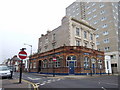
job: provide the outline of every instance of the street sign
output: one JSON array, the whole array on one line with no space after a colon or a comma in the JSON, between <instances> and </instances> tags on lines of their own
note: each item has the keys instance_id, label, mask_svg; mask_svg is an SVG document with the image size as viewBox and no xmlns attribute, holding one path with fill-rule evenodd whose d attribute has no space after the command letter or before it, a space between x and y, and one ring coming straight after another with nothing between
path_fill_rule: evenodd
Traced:
<instances>
[{"instance_id":1,"label":"street sign","mask_svg":"<svg viewBox=\"0 0 120 90\"><path fill-rule=\"evenodd\" d=\"M56 61L56 57L53 57L53 61Z\"/></svg>"},{"instance_id":2,"label":"street sign","mask_svg":"<svg viewBox=\"0 0 120 90\"><path fill-rule=\"evenodd\" d=\"M27 53L24 51L20 51L18 55L20 59L25 59L27 57Z\"/></svg>"}]
</instances>

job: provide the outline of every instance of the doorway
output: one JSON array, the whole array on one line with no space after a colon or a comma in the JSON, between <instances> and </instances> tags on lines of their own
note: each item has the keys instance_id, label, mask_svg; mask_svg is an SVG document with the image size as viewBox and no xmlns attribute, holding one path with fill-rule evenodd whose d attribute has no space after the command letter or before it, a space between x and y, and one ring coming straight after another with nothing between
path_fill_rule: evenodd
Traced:
<instances>
[{"instance_id":1,"label":"doorway","mask_svg":"<svg viewBox=\"0 0 120 90\"><path fill-rule=\"evenodd\" d=\"M76 70L74 70L76 66L76 60L77 62L76 57L76 56L71 55L67 57L67 65L69 69L69 74L74 74L74 71Z\"/></svg>"},{"instance_id":2,"label":"doorway","mask_svg":"<svg viewBox=\"0 0 120 90\"><path fill-rule=\"evenodd\" d=\"M38 68L38 72L40 72L42 67L41 66L41 60L39 60Z\"/></svg>"},{"instance_id":3,"label":"doorway","mask_svg":"<svg viewBox=\"0 0 120 90\"><path fill-rule=\"evenodd\" d=\"M74 61L70 61L69 64L69 74L74 74Z\"/></svg>"}]
</instances>

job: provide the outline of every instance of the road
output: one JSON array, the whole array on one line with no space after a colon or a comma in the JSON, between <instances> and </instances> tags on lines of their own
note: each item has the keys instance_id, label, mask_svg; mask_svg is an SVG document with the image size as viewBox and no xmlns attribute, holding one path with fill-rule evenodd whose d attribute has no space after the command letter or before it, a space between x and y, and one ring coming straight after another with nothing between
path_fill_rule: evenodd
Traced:
<instances>
[{"instance_id":1,"label":"road","mask_svg":"<svg viewBox=\"0 0 120 90\"><path fill-rule=\"evenodd\" d=\"M28 73L23 73L22 79L23 78L25 80L27 80L33 83L39 83L41 90L45 88L67 88L65 89L70 88L100 88L100 90L111 90L111 88L114 88L114 90L119 90L117 89L118 87L118 76L113 75L111 76L112 75L108 76L104 76L90 77L90 76L86 78L61 78L45 77L39 75ZM14 78L19 78L19 73L14 73L13 79Z\"/></svg>"}]
</instances>

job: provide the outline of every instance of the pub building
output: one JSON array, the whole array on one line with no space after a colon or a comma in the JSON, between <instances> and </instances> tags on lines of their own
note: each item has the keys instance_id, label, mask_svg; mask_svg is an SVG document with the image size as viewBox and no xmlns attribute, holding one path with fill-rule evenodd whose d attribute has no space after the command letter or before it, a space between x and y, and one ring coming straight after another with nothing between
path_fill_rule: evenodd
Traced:
<instances>
[{"instance_id":1,"label":"pub building","mask_svg":"<svg viewBox=\"0 0 120 90\"><path fill-rule=\"evenodd\" d=\"M95 30L96 29L91 26L87 22L83 20L79 20L79 21L74 18L64 16L66 17L63 17L61 26L51 31L47 31L47 34L44 35L42 34L38 42L38 53L35 54L30 57L30 72L33 73L49 74L64 75L74 74L75 75L80 75L105 74L105 69L104 52L100 51L97 50L95 34L94 32Z\"/></svg>"}]
</instances>

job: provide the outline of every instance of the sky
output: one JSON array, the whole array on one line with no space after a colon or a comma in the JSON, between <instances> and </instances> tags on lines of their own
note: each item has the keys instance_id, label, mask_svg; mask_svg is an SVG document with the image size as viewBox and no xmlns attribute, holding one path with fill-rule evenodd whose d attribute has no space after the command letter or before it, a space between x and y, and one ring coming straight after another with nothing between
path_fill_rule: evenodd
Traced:
<instances>
[{"instance_id":1,"label":"sky","mask_svg":"<svg viewBox=\"0 0 120 90\"><path fill-rule=\"evenodd\" d=\"M42 34L46 34L47 29L48 30L52 30L56 28L61 25L61 20L65 15L65 8L74 2L76 0L0 0L0 63L9 58L11 58L15 55L19 55L18 54L21 48L26 48L26 52L27 52L29 56L31 48L31 47L27 45L24 45L24 43L31 45L32 45L32 51L33 53L37 52L38 44L38 39L41 35Z\"/></svg>"}]
</instances>

